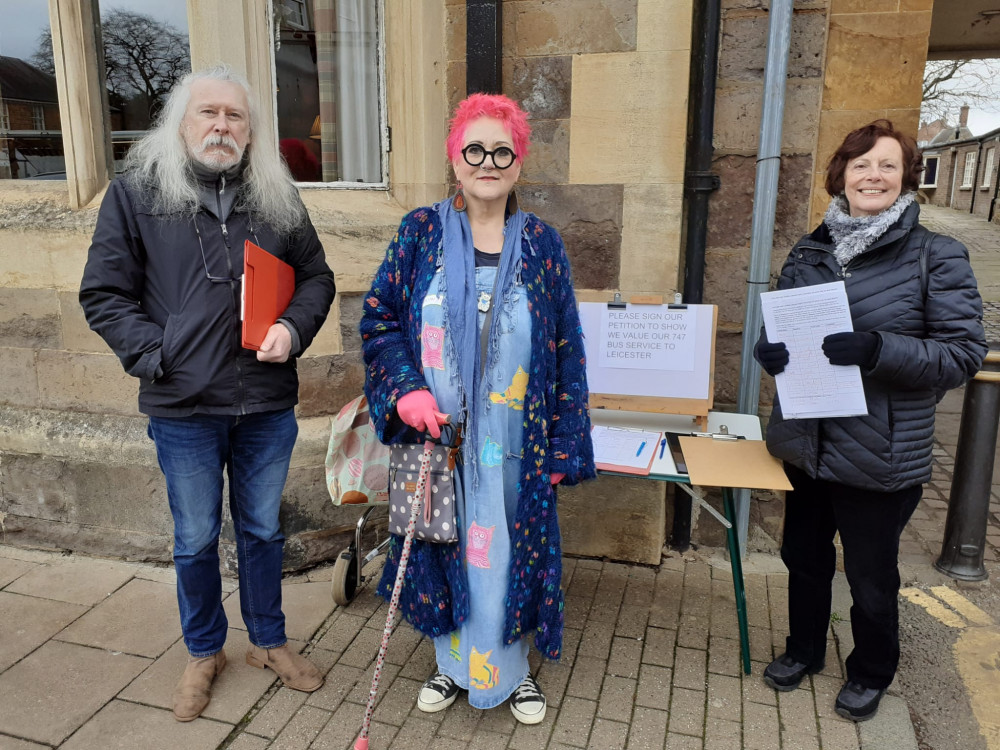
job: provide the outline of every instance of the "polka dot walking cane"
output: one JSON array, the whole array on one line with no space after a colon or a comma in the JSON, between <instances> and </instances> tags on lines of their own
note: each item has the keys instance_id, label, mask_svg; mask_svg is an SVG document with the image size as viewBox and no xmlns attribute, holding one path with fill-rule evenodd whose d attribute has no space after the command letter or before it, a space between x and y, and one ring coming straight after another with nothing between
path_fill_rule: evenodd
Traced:
<instances>
[{"instance_id":1,"label":"polka dot walking cane","mask_svg":"<svg viewBox=\"0 0 1000 750\"><path fill-rule=\"evenodd\" d=\"M379 684L384 664L384 659L393 627L417 520L425 494L429 495L429 488L428 484L430 457L435 444L429 440L424 443L424 451L421 457L420 471L411 506L409 521L406 528L396 576L388 608L387 616L379 651L376 659L372 683L361 732L354 746L354 750L369 750L368 737Z\"/></svg>"}]
</instances>

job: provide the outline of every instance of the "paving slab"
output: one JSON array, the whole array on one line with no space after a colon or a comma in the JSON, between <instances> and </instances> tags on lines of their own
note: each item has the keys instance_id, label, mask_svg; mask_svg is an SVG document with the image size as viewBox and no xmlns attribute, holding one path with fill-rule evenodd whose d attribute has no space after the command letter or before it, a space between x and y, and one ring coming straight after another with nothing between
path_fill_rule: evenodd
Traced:
<instances>
[{"instance_id":1,"label":"paving slab","mask_svg":"<svg viewBox=\"0 0 1000 750\"><path fill-rule=\"evenodd\" d=\"M3 615L0 619L0 672L14 664L85 613L88 609L80 605L37 598L3 591L0 595L0 611Z\"/></svg>"},{"instance_id":2,"label":"paving slab","mask_svg":"<svg viewBox=\"0 0 1000 750\"><path fill-rule=\"evenodd\" d=\"M135 566L127 563L92 559L76 556L58 559L54 564L38 566L9 585L6 590L16 593L23 593L42 598L90 606L95 605L112 594L135 575Z\"/></svg>"},{"instance_id":3,"label":"paving slab","mask_svg":"<svg viewBox=\"0 0 1000 750\"><path fill-rule=\"evenodd\" d=\"M302 582L282 586L282 607L286 620L286 634L289 639L308 642L336 607L332 599L330 584L323 582L309 582L303 579ZM224 600L224 608L231 628L246 629L240 610L240 598L238 589Z\"/></svg>"},{"instance_id":4,"label":"paving slab","mask_svg":"<svg viewBox=\"0 0 1000 750\"><path fill-rule=\"evenodd\" d=\"M114 700L104 707L65 743L60 746L61 750L186 750L215 750L233 729L233 725L201 718L185 723L176 721L170 711Z\"/></svg>"},{"instance_id":5,"label":"paving slab","mask_svg":"<svg viewBox=\"0 0 1000 750\"><path fill-rule=\"evenodd\" d=\"M244 657L249 644L245 632L230 628L226 645L227 664L221 675L217 677L213 685L212 699L202 716L234 724L240 722L278 678L271 670L263 670L248 665ZM174 689L183 672L188 659L188 651L182 640L178 640L119 695L123 699L170 710L172 706L172 697ZM299 652L305 644L293 642L289 645Z\"/></svg>"},{"instance_id":6,"label":"paving slab","mask_svg":"<svg viewBox=\"0 0 1000 750\"><path fill-rule=\"evenodd\" d=\"M0 735L0 750L49 750L49 745L42 745L32 742L2 735Z\"/></svg>"},{"instance_id":7,"label":"paving slab","mask_svg":"<svg viewBox=\"0 0 1000 750\"><path fill-rule=\"evenodd\" d=\"M33 569L41 565L41 563L27 561L4 557L0 557L0 589L2 589L13 581L17 580L21 576Z\"/></svg>"},{"instance_id":8,"label":"paving slab","mask_svg":"<svg viewBox=\"0 0 1000 750\"><path fill-rule=\"evenodd\" d=\"M134 579L99 604L59 634L59 640L120 652L155 658L168 649L181 636L175 587L146 580Z\"/></svg>"},{"instance_id":9,"label":"paving slab","mask_svg":"<svg viewBox=\"0 0 1000 750\"><path fill-rule=\"evenodd\" d=\"M150 659L51 640L0 675L0 725L7 734L52 745L59 744L80 727L150 664Z\"/></svg>"}]
</instances>

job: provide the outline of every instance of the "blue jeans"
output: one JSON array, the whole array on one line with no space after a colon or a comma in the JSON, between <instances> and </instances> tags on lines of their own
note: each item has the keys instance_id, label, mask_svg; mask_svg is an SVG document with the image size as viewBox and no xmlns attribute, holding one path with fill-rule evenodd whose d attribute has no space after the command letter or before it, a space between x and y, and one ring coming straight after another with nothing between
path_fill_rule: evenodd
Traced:
<instances>
[{"instance_id":1,"label":"blue jeans","mask_svg":"<svg viewBox=\"0 0 1000 750\"><path fill-rule=\"evenodd\" d=\"M180 418L149 417L148 435L155 443L159 465L166 478L168 498L174 521L174 556L180 617L185 643L192 657L208 656L222 650L229 626L221 602L221 578L218 545L221 526L223 468L228 475L230 507L234 524L238 558L241 611L251 642L263 648L276 648L286 642L281 600L281 572L284 537L279 526L280 502L298 429L292 408L242 416L202 415Z\"/></svg>"}]
</instances>

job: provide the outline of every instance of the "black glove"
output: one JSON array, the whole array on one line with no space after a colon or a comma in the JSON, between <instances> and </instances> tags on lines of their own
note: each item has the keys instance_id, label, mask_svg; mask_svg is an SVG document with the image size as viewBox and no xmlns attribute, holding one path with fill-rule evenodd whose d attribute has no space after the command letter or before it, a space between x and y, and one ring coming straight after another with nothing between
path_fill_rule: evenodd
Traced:
<instances>
[{"instance_id":1,"label":"black glove","mask_svg":"<svg viewBox=\"0 0 1000 750\"><path fill-rule=\"evenodd\" d=\"M824 353L833 365L858 365L863 368L869 369L874 366L881 347L881 339L876 333L868 332L840 332L828 335L824 339L822 347Z\"/></svg>"},{"instance_id":2,"label":"black glove","mask_svg":"<svg viewBox=\"0 0 1000 750\"><path fill-rule=\"evenodd\" d=\"M771 343L767 341L766 336L762 336L755 348L754 356L760 363L763 369L772 377L782 372L785 368L789 361L789 353L784 342Z\"/></svg>"}]
</instances>

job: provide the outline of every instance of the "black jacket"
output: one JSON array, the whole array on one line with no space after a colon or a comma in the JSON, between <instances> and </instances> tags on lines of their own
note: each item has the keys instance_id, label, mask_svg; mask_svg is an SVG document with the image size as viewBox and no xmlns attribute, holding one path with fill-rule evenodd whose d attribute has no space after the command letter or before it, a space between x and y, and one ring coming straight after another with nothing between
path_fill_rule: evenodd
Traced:
<instances>
[{"instance_id":1,"label":"black jacket","mask_svg":"<svg viewBox=\"0 0 1000 750\"><path fill-rule=\"evenodd\" d=\"M855 331L876 331L882 342L873 368L861 372L869 413L865 416L822 419L783 419L777 396L767 432L767 447L772 454L805 471L811 477L875 491L895 491L926 482L930 479L935 409L939 397L949 389L960 386L979 370L987 350L982 322L982 304L965 246L951 237L937 236L927 245L927 295L921 289L919 249L926 230L919 223L919 207L914 202L881 238L842 269L832 253L833 243L825 224L796 244L782 268L777 289L788 289L844 280Z\"/></svg>"},{"instance_id":2,"label":"black jacket","mask_svg":"<svg viewBox=\"0 0 1000 750\"><path fill-rule=\"evenodd\" d=\"M109 187L100 210L81 285L79 298L89 324L119 357L126 372L140 379L139 410L151 416L179 417L197 414L237 415L286 408L298 403L298 384L295 357L306 349L324 322L335 295L335 282L315 230L307 218L294 236L279 236L268 226L255 223L245 211L233 210L224 224L202 206L196 215L157 213L150 196L140 194L123 179L115 179ZM244 241L248 239L295 267L296 290L283 318L293 323L300 345L284 364L258 362L255 351L241 347L241 286L239 281L210 281L208 276L234 280L242 274ZM204 250L204 260L195 227L196 220Z\"/></svg>"}]
</instances>

